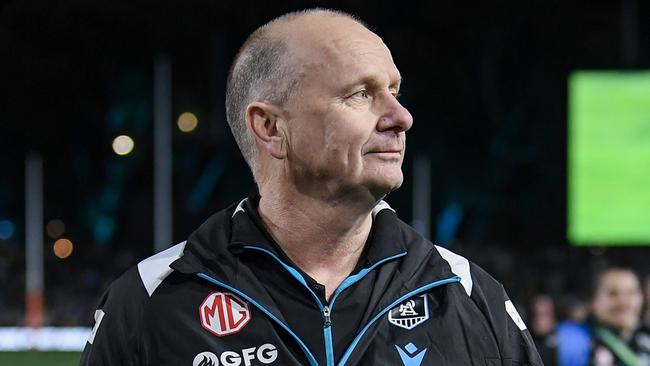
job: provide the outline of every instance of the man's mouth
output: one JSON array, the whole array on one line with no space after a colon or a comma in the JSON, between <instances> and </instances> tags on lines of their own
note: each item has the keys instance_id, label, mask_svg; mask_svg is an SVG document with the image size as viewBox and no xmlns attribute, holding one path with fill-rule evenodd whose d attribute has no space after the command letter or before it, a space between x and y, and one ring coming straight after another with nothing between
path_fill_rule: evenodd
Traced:
<instances>
[{"instance_id":1,"label":"man's mouth","mask_svg":"<svg viewBox=\"0 0 650 366\"><path fill-rule=\"evenodd\" d=\"M384 150L380 151L373 151L367 153L369 154L401 154L401 150Z\"/></svg>"},{"instance_id":2,"label":"man's mouth","mask_svg":"<svg viewBox=\"0 0 650 366\"><path fill-rule=\"evenodd\" d=\"M384 148L382 148L372 149L365 153L367 154L401 154L403 150L399 147L388 147Z\"/></svg>"},{"instance_id":3,"label":"man's mouth","mask_svg":"<svg viewBox=\"0 0 650 366\"><path fill-rule=\"evenodd\" d=\"M367 152L366 155L372 156L383 159L392 160L397 160L401 158L402 154L402 150L396 150L391 149L387 150L375 150Z\"/></svg>"}]
</instances>

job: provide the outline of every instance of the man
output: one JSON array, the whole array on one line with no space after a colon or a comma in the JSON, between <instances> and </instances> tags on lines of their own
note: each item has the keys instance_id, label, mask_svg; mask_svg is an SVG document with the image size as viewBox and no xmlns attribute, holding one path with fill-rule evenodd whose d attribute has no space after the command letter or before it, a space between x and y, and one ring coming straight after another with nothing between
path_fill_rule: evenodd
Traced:
<instances>
[{"instance_id":1,"label":"man","mask_svg":"<svg viewBox=\"0 0 650 366\"><path fill-rule=\"evenodd\" d=\"M405 133L412 125L412 116L398 101L401 77L384 42L357 20L345 13L318 9L286 14L253 32L235 59L229 76L226 103L229 123L261 193L212 216L183 243L143 261L111 286L96 313L96 323L82 358L82 364L204 365L462 365L541 364L529 333L499 283L465 259L432 244L399 219L382 198L402 184L401 166L405 149Z\"/></svg>"},{"instance_id":2,"label":"man","mask_svg":"<svg viewBox=\"0 0 650 366\"><path fill-rule=\"evenodd\" d=\"M591 317L586 324L569 323L561 325L558 329L559 353L560 365L575 366L587 365L606 366L650 366L650 332L641 325L640 319L643 300L640 282L634 271L628 268L611 266L604 269L597 274L594 285L591 303Z\"/></svg>"}]
</instances>

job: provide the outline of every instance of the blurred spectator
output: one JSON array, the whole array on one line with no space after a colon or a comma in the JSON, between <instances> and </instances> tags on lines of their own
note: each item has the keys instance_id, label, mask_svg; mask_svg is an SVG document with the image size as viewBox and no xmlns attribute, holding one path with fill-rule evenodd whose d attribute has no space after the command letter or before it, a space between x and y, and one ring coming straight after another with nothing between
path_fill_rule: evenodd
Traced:
<instances>
[{"instance_id":1,"label":"blurred spectator","mask_svg":"<svg viewBox=\"0 0 650 366\"><path fill-rule=\"evenodd\" d=\"M645 276L645 287L644 285L643 290L645 297L645 312L643 316L643 323L646 328L650 328L650 274L649 274Z\"/></svg>"},{"instance_id":2,"label":"blurred spectator","mask_svg":"<svg viewBox=\"0 0 650 366\"><path fill-rule=\"evenodd\" d=\"M586 321L589 315L589 311L587 303L579 298L573 297L565 297L566 316L566 320L576 322L582 322Z\"/></svg>"},{"instance_id":3,"label":"blurred spectator","mask_svg":"<svg viewBox=\"0 0 650 366\"><path fill-rule=\"evenodd\" d=\"M546 295L538 295L533 298L531 308L532 312L531 327L531 334L535 342L536 346L545 366L553 366L557 365L557 345L556 338L554 333L556 325L556 321L555 304L552 298Z\"/></svg>"},{"instance_id":4,"label":"blurred spectator","mask_svg":"<svg viewBox=\"0 0 650 366\"><path fill-rule=\"evenodd\" d=\"M643 296L639 279L631 269L619 267L609 267L599 272L595 279L591 302L591 314L588 320L582 323L568 322L558 325L557 333L559 362L561 366L580 366L584 365L605 366L650 366L650 331L640 322L643 300Z\"/></svg>"}]
</instances>

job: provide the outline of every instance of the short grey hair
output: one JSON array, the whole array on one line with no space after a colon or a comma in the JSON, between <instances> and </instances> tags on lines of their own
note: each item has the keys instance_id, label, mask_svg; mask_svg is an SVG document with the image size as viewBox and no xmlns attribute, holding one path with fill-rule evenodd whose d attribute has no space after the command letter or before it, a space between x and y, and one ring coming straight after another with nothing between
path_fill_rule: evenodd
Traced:
<instances>
[{"instance_id":1,"label":"short grey hair","mask_svg":"<svg viewBox=\"0 0 650 366\"><path fill-rule=\"evenodd\" d=\"M317 13L344 17L352 20L366 27L364 23L351 14L335 10L315 8L288 13L276 18L255 30L244 43L235 57L228 75L226 94L226 115L229 126L245 160L255 175L257 149L253 137L248 133L246 123L246 108L252 101L263 101L275 104L282 105L290 98L300 81L300 73L295 61L291 59L288 44L282 37L278 36L270 30L273 25L289 22L297 17Z\"/></svg>"}]
</instances>

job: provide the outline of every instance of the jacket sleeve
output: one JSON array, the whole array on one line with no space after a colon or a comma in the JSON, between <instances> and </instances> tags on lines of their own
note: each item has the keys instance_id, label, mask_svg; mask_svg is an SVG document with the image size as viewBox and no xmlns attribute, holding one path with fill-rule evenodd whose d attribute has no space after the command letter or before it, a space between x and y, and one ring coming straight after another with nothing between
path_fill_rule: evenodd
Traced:
<instances>
[{"instance_id":1,"label":"jacket sleeve","mask_svg":"<svg viewBox=\"0 0 650 366\"><path fill-rule=\"evenodd\" d=\"M97 366L119 365L128 366L141 364L140 345L141 323L143 308L144 289L137 275L137 270L131 269L112 284L102 297L94 314L95 322L81 358L80 365Z\"/></svg>"},{"instance_id":2,"label":"jacket sleeve","mask_svg":"<svg viewBox=\"0 0 650 366\"><path fill-rule=\"evenodd\" d=\"M471 297L489 321L494 332L500 351L503 365L529 365L542 366L543 364L532 338L528 330L502 285L479 267L471 263L471 276L474 282Z\"/></svg>"}]
</instances>

